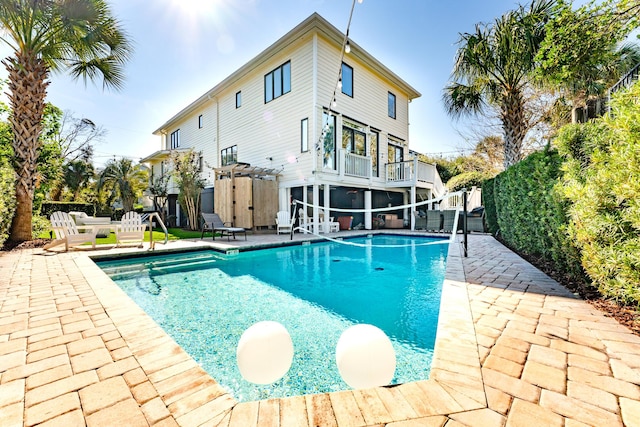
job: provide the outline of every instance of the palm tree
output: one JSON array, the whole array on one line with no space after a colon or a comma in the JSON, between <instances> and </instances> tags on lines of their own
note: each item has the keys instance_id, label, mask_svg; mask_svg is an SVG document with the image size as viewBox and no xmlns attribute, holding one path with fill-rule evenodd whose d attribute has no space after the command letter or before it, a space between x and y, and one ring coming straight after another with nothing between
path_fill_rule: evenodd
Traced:
<instances>
[{"instance_id":1,"label":"palm tree","mask_svg":"<svg viewBox=\"0 0 640 427\"><path fill-rule=\"evenodd\" d=\"M474 33L466 33L461 35L452 73L453 81L445 87L443 98L448 113L455 117L467 114L482 114L489 107L497 108L504 135L504 163L505 169L521 160L523 141L532 124L527 111L527 94L535 67L535 57L545 34L545 23L550 19L555 0L533 0L528 8L521 6L516 10L508 12L490 24L477 24Z\"/></svg>"},{"instance_id":2,"label":"palm tree","mask_svg":"<svg viewBox=\"0 0 640 427\"><path fill-rule=\"evenodd\" d=\"M104 0L0 0L0 39L12 49L12 56L5 58L2 62L8 72L9 103L11 110L10 121L14 136L13 144L15 159L17 208L12 221L10 240L22 241L31 239L31 229L33 194L37 183L36 168L49 75L53 71L68 71L73 77L93 80L102 75L104 87L121 88L123 81L123 66L130 56L132 49L125 33Z\"/></svg>"},{"instance_id":3,"label":"palm tree","mask_svg":"<svg viewBox=\"0 0 640 427\"><path fill-rule=\"evenodd\" d=\"M105 169L100 174L98 182L98 192L103 191L110 191L111 195L120 199L122 203L125 212L133 210L135 202L142 193L142 191L148 187L148 172L138 164L134 165L132 160L122 158L118 160L113 159L106 163Z\"/></svg>"}]
</instances>

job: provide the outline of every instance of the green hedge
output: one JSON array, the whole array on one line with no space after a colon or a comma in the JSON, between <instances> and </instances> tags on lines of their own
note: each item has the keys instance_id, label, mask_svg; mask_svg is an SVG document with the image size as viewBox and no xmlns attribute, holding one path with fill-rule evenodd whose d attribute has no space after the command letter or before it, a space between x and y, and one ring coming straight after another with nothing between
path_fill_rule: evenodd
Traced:
<instances>
[{"instance_id":1,"label":"green hedge","mask_svg":"<svg viewBox=\"0 0 640 427\"><path fill-rule=\"evenodd\" d=\"M465 172L455 176L450 179L446 184L447 189L452 192L458 191L466 188L470 190L472 186L480 187L483 181L487 178L487 174L481 172L475 171L470 172Z\"/></svg>"},{"instance_id":2,"label":"green hedge","mask_svg":"<svg viewBox=\"0 0 640 427\"><path fill-rule=\"evenodd\" d=\"M6 241L15 210L15 206L16 202L15 197L15 183L16 179L14 170L4 160L0 160L0 248L5 241Z\"/></svg>"},{"instance_id":3,"label":"green hedge","mask_svg":"<svg viewBox=\"0 0 640 427\"><path fill-rule=\"evenodd\" d=\"M495 236L499 229L498 227L496 207L494 195L495 178L491 178L484 181L482 185L482 203L485 208L485 222L488 232Z\"/></svg>"},{"instance_id":4,"label":"green hedge","mask_svg":"<svg viewBox=\"0 0 640 427\"><path fill-rule=\"evenodd\" d=\"M557 138L559 150L565 159L563 192L565 196L572 201L570 233L580 247L582 264L589 277L602 294L623 303L640 306L640 85L636 84L628 91L616 94L611 103L612 114L594 123L565 127Z\"/></svg>"},{"instance_id":5,"label":"green hedge","mask_svg":"<svg viewBox=\"0 0 640 427\"><path fill-rule=\"evenodd\" d=\"M95 216L95 206L90 203L62 202L57 202L47 201L42 203L41 211L41 215L47 218L49 218L52 213L57 211L70 212L75 211L80 212L84 212L90 216Z\"/></svg>"},{"instance_id":6,"label":"green hedge","mask_svg":"<svg viewBox=\"0 0 640 427\"><path fill-rule=\"evenodd\" d=\"M509 245L521 253L538 257L547 262L552 262L558 271L563 271L572 277L584 279L583 271L580 265L578 250L569 237L567 230L569 221L568 214L569 205L562 192L560 183L562 159L555 150L545 149L544 151L533 153L522 161L495 177L493 189L497 221L501 237Z\"/></svg>"}]
</instances>

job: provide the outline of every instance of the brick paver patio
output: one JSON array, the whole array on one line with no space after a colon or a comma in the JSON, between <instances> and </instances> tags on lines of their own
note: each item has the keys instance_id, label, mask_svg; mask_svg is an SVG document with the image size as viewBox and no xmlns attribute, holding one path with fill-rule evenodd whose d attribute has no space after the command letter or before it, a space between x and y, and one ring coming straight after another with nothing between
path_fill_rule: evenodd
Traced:
<instances>
[{"instance_id":1,"label":"brick paver patio","mask_svg":"<svg viewBox=\"0 0 640 427\"><path fill-rule=\"evenodd\" d=\"M39 249L0 254L0 426L255 426L361 426L365 425L414 426L640 426L640 338L563 288L489 236L470 235L469 258L461 258L459 243L450 248L435 354L430 379L396 386L250 402L238 403L143 312L88 258L106 251L83 251L48 254ZM227 247L284 242L288 236L253 235L246 241L216 242ZM188 244L182 242L168 245L176 248Z\"/></svg>"}]
</instances>

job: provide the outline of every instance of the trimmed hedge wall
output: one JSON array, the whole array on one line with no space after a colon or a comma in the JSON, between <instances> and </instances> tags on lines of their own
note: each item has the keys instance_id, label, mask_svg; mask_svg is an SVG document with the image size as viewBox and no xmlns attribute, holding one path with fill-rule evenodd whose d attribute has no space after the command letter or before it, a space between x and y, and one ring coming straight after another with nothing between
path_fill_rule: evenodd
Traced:
<instances>
[{"instance_id":1,"label":"trimmed hedge wall","mask_svg":"<svg viewBox=\"0 0 640 427\"><path fill-rule=\"evenodd\" d=\"M482 185L482 203L485 208L485 222L488 232L494 235L498 232L498 228L496 207L494 195L495 178L491 178L484 181Z\"/></svg>"},{"instance_id":2,"label":"trimmed hedge wall","mask_svg":"<svg viewBox=\"0 0 640 427\"><path fill-rule=\"evenodd\" d=\"M90 216L95 216L95 206L90 203L62 202L55 202L47 201L42 203L41 211L41 215L47 218L49 218L52 213L57 211L70 212L75 211L80 212L84 212Z\"/></svg>"},{"instance_id":3,"label":"trimmed hedge wall","mask_svg":"<svg viewBox=\"0 0 640 427\"><path fill-rule=\"evenodd\" d=\"M493 233L497 224L502 240L520 253L537 257L554 264L557 270L566 272L572 277L584 280L584 274L579 262L579 252L568 236L567 230L569 221L568 214L569 205L562 193L560 183L562 159L556 151L547 148L543 151L534 153L495 177L492 185L492 180L486 181L483 190L488 228ZM488 199L493 195L493 204Z\"/></svg>"},{"instance_id":4,"label":"trimmed hedge wall","mask_svg":"<svg viewBox=\"0 0 640 427\"><path fill-rule=\"evenodd\" d=\"M15 197L15 183L16 179L14 170L4 160L0 160L0 248L8 237L8 234L15 210L15 206L16 202Z\"/></svg>"}]
</instances>

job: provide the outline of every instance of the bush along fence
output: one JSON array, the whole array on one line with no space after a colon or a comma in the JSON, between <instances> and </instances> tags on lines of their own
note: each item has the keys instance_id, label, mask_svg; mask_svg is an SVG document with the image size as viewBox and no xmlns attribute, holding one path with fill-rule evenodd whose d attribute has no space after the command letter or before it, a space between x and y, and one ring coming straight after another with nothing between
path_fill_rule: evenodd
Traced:
<instances>
[{"instance_id":1,"label":"bush along fence","mask_svg":"<svg viewBox=\"0 0 640 427\"><path fill-rule=\"evenodd\" d=\"M482 190L487 227L494 234L498 233L505 243L521 253L538 257L574 280L594 285L602 295L622 303L640 307L640 126L640 88L637 84L628 91L615 96L611 104L612 114L587 124L569 125L563 128L554 142L557 150L549 148L531 155L494 178L484 182Z\"/></svg>"},{"instance_id":2,"label":"bush along fence","mask_svg":"<svg viewBox=\"0 0 640 427\"><path fill-rule=\"evenodd\" d=\"M577 249L570 239L567 230L569 224L568 209L569 205L559 190L562 159L556 151L548 148L542 151L534 153L497 176L492 180L486 181L482 191L485 196L486 219L490 231L494 232L498 229L501 237L507 244L521 253L539 258L545 262L552 263L556 269L568 273L572 278L584 280ZM493 203L489 200L493 195Z\"/></svg>"}]
</instances>

